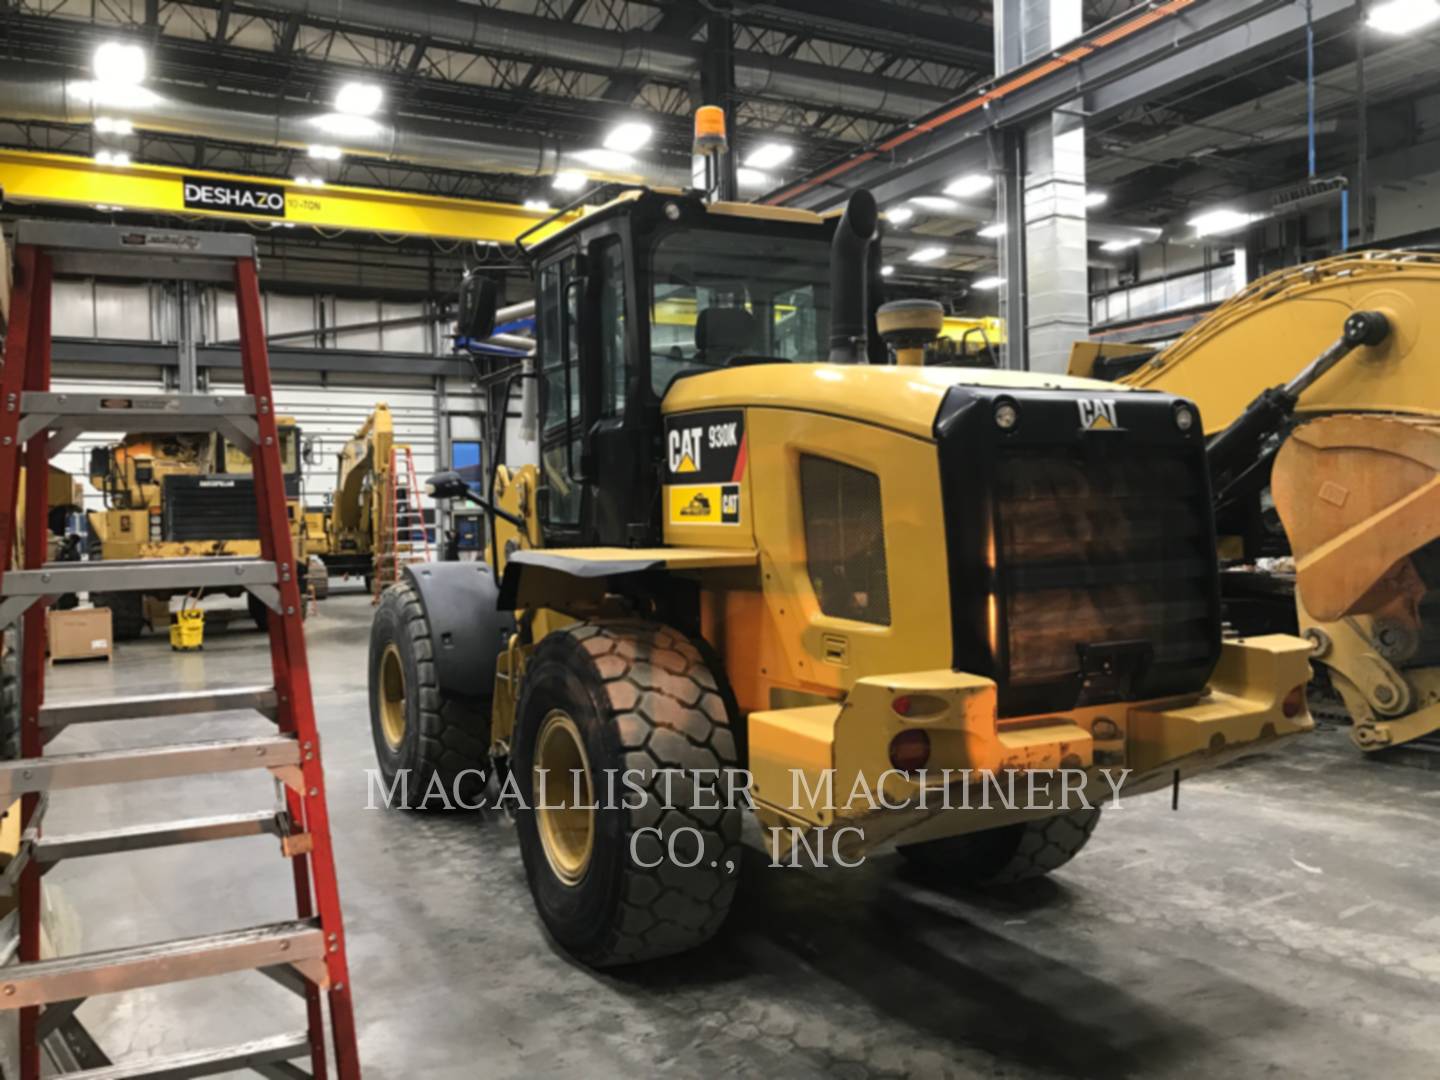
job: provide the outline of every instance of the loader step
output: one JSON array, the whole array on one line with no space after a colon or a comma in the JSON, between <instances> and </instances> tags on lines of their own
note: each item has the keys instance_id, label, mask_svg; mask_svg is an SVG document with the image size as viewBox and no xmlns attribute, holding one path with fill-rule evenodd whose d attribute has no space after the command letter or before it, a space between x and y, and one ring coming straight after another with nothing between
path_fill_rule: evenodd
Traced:
<instances>
[{"instance_id":1,"label":"loader step","mask_svg":"<svg viewBox=\"0 0 1440 1080\"><path fill-rule=\"evenodd\" d=\"M292 738L281 735L156 746L136 749L97 751L0 762L0 799L5 803L22 794L61 789L294 765L300 763L300 745Z\"/></svg>"},{"instance_id":2,"label":"loader step","mask_svg":"<svg viewBox=\"0 0 1440 1080\"><path fill-rule=\"evenodd\" d=\"M114 949L15 965L0 971L0 997L6 1008L42 1005L278 965L322 961L325 954L324 934L312 921L300 920L133 947Z\"/></svg>"},{"instance_id":3,"label":"loader step","mask_svg":"<svg viewBox=\"0 0 1440 1080\"><path fill-rule=\"evenodd\" d=\"M83 700L42 706L39 712L40 727L57 732L70 724L247 710L253 710L272 717L277 705L277 696L273 685L256 685L239 687L165 693L132 697Z\"/></svg>"},{"instance_id":4,"label":"loader step","mask_svg":"<svg viewBox=\"0 0 1440 1080\"><path fill-rule=\"evenodd\" d=\"M37 839L33 845L33 858L41 864L52 864L65 859L160 848L169 846L267 834L278 836L282 833L281 818L273 811L259 811L80 833Z\"/></svg>"},{"instance_id":5,"label":"loader step","mask_svg":"<svg viewBox=\"0 0 1440 1080\"><path fill-rule=\"evenodd\" d=\"M282 1071L274 1067L309 1055L308 1037L302 1032L268 1038L211 1050L186 1052L154 1058L130 1064L120 1064L64 1074L68 1080L177 1080L218 1075L238 1070L248 1069L273 1077L310 1077L310 1072L291 1066Z\"/></svg>"}]
</instances>

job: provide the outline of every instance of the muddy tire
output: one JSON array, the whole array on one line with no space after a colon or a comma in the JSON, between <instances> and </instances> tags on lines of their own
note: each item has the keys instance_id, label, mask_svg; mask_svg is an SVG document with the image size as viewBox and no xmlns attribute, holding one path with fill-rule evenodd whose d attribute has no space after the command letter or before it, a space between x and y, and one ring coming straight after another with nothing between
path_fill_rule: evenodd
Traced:
<instances>
[{"instance_id":1,"label":"muddy tire","mask_svg":"<svg viewBox=\"0 0 1440 1080\"><path fill-rule=\"evenodd\" d=\"M710 939L724 923L734 897L740 861L741 808L726 794L727 775L738 763L730 713L716 677L694 644L680 632L650 622L587 622L552 633L541 641L528 660L517 713L512 768L523 802L516 823L527 879L541 919L558 944L583 963L598 967L628 964L684 952ZM581 767L580 808L597 802L601 808L574 816L576 783L566 761ZM543 789L537 769L547 769ZM615 777L612 799L608 777Z\"/></svg>"},{"instance_id":2,"label":"muddy tire","mask_svg":"<svg viewBox=\"0 0 1440 1080\"><path fill-rule=\"evenodd\" d=\"M455 807L457 799L470 808L479 805L489 764L491 702L487 700L467 699L444 693L438 681L433 640L423 607L414 588L405 582L385 590L372 621L369 656L369 691L372 734L379 766L387 788L394 788L401 770L406 770L407 807L437 810ZM423 795L441 786L450 804L440 797L422 801Z\"/></svg>"},{"instance_id":3,"label":"muddy tire","mask_svg":"<svg viewBox=\"0 0 1440 1080\"><path fill-rule=\"evenodd\" d=\"M115 641L132 641L140 637L146 625L143 604L143 597L141 593L126 592L124 593L102 593L92 594L92 602L95 607L107 607L111 611L112 633Z\"/></svg>"},{"instance_id":4,"label":"muddy tire","mask_svg":"<svg viewBox=\"0 0 1440 1080\"><path fill-rule=\"evenodd\" d=\"M1097 827L1101 811L1098 806L1039 820L1030 821L981 832L898 847L899 852L927 874L954 884L977 886L1002 886L1042 877L1066 864L1082 850Z\"/></svg>"}]
</instances>

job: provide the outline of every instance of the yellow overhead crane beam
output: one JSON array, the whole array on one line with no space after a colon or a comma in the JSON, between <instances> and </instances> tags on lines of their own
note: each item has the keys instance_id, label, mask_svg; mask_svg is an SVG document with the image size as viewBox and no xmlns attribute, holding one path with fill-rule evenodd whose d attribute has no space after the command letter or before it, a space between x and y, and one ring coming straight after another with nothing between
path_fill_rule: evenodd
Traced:
<instances>
[{"instance_id":1,"label":"yellow overhead crane beam","mask_svg":"<svg viewBox=\"0 0 1440 1080\"><path fill-rule=\"evenodd\" d=\"M3 149L0 153L0 188L6 205L27 203L60 204L244 221L271 226L290 225L503 244L507 244L550 215L516 205L329 184L319 188L292 181L155 165L105 166L84 157ZM551 227L558 228L576 216L571 214Z\"/></svg>"}]
</instances>

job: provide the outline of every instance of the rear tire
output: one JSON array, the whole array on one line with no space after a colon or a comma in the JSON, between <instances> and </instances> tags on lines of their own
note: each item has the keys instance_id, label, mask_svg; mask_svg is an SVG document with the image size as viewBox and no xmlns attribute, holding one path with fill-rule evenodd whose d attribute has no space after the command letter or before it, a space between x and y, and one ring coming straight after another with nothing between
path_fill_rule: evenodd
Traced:
<instances>
[{"instance_id":1,"label":"rear tire","mask_svg":"<svg viewBox=\"0 0 1440 1080\"><path fill-rule=\"evenodd\" d=\"M404 770L407 809L446 809L445 799L421 800L434 784L442 785L448 799L460 799L468 808L477 806L485 786L484 772L489 763L491 701L448 696L439 685L429 624L417 592L408 582L388 588L381 598L372 623L369 658L369 690L372 733L379 767L387 788L393 788Z\"/></svg>"},{"instance_id":2,"label":"rear tire","mask_svg":"<svg viewBox=\"0 0 1440 1080\"><path fill-rule=\"evenodd\" d=\"M113 638L117 641L131 641L140 637L146 625L143 604L143 596L139 593L99 593L92 595L92 602L95 607L107 607L111 612Z\"/></svg>"},{"instance_id":3,"label":"rear tire","mask_svg":"<svg viewBox=\"0 0 1440 1080\"><path fill-rule=\"evenodd\" d=\"M1042 877L1068 863L1088 842L1099 821L1101 810L1098 806L1043 819L1024 822L984 831L899 847L899 852L926 873L951 883L975 886L1002 886Z\"/></svg>"},{"instance_id":4,"label":"rear tire","mask_svg":"<svg viewBox=\"0 0 1440 1080\"><path fill-rule=\"evenodd\" d=\"M691 641L673 628L638 622L581 623L547 635L527 662L517 713L512 770L524 803L517 814L517 831L529 885L541 919L558 944L580 961L598 968L633 963L684 952L710 939L724 922L734 897L740 861L741 810L726 796L726 776L738 763L730 716L716 677ZM588 783L578 808L552 809L573 802L574 779L561 763L579 760ZM707 770L701 790L693 781L698 770ZM543 791L535 769L547 768Z\"/></svg>"}]
</instances>

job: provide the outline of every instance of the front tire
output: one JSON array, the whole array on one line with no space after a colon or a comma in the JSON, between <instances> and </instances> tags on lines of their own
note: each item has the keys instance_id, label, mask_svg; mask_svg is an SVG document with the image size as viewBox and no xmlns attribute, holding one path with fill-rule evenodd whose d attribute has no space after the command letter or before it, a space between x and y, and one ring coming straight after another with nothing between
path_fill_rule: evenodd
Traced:
<instances>
[{"instance_id":1,"label":"front tire","mask_svg":"<svg viewBox=\"0 0 1440 1080\"><path fill-rule=\"evenodd\" d=\"M491 701L466 699L445 693L439 685L429 624L417 592L408 582L389 588L381 598L372 623L369 658L369 688L372 734L380 771L388 789L395 789L398 776L405 775L406 807L424 809L446 809L446 798L423 799L439 785L449 800L458 800L468 807L478 806L485 784L484 771L489 761Z\"/></svg>"},{"instance_id":2,"label":"front tire","mask_svg":"<svg viewBox=\"0 0 1440 1080\"><path fill-rule=\"evenodd\" d=\"M554 939L581 962L597 967L628 964L683 952L704 943L719 930L732 904L739 870L741 811L727 795L727 776L738 765L730 715L716 678L693 643L675 629L643 622L581 623L545 636L528 660L517 715L512 769L524 803L517 816L517 830L528 882L540 916Z\"/></svg>"},{"instance_id":3,"label":"front tire","mask_svg":"<svg viewBox=\"0 0 1440 1080\"><path fill-rule=\"evenodd\" d=\"M113 638L118 642L137 640L141 635L146 625L142 594L132 592L92 594L92 602L95 607L107 607L111 612Z\"/></svg>"},{"instance_id":4,"label":"front tire","mask_svg":"<svg viewBox=\"0 0 1440 1080\"><path fill-rule=\"evenodd\" d=\"M1087 844L1099 821L1101 808L1097 806L1038 820L1034 820L969 834L898 847L899 852L927 874L954 884L970 886L1005 886L1045 876L1069 862Z\"/></svg>"}]
</instances>

